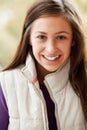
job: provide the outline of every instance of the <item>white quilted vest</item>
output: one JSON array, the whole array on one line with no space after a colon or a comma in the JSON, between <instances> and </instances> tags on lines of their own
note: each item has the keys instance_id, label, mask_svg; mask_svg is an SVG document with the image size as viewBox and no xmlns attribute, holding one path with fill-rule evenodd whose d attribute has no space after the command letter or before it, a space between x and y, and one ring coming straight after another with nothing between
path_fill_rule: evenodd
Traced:
<instances>
[{"instance_id":1,"label":"white quilted vest","mask_svg":"<svg viewBox=\"0 0 87 130\"><path fill-rule=\"evenodd\" d=\"M9 112L9 123L8 130L49 130L48 127L48 123L46 105L41 91L39 88L39 84L37 78L36 70L35 67L34 62L30 55L28 55L25 66L22 66L13 70L6 71L0 73L0 81L4 94L7 104ZM58 128L58 130L87 130L82 110L80 102L80 100L76 94L74 92L68 79L68 76L70 64L68 60L68 62L60 68L55 72L46 76L44 80L44 82L49 91L50 95L53 100L55 104L55 114L57 122Z\"/></svg>"}]
</instances>

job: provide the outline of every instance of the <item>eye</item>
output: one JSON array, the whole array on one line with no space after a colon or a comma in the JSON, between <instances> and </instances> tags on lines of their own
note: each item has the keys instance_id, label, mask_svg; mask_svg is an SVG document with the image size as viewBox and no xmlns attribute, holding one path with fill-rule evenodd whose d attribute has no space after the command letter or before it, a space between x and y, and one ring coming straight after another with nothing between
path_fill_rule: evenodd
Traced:
<instances>
[{"instance_id":1,"label":"eye","mask_svg":"<svg viewBox=\"0 0 87 130\"><path fill-rule=\"evenodd\" d=\"M56 37L58 38L56 39L63 40L67 39L67 37L63 35L61 35Z\"/></svg>"},{"instance_id":2,"label":"eye","mask_svg":"<svg viewBox=\"0 0 87 130\"><path fill-rule=\"evenodd\" d=\"M47 39L46 38L46 36L42 35L37 36L37 38L41 40Z\"/></svg>"}]
</instances>

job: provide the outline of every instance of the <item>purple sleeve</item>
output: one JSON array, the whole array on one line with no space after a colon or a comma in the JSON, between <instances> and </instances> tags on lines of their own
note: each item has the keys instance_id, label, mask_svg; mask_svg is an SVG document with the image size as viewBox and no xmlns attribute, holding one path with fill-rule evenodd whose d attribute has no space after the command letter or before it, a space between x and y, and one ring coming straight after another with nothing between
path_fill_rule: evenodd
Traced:
<instances>
[{"instance_id":1,"label":"purple sleeve","mask_svg":"<svg viewBox=\"0 0 87 130\"><path fill-rule=\"evenodd\" d=\"M9 119L8 111L5 99L3 93L1 86L0 84L0 130L7 130L8 129Z\"/></svg>"}]
</instances>

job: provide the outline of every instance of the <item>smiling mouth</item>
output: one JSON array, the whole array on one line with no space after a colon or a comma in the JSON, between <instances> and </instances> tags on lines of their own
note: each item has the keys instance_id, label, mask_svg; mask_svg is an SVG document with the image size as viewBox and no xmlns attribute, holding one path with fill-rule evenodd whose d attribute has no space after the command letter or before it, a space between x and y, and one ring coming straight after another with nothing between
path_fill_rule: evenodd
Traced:
<instances>
[{"instance_id":1,"label":"smiling mouth","mask_svg":"<svg viewBox=\"0 0 87 130\"><path fill-rule=\"evenodd\" d=\"M44 58L50 61L54 61L60 58L61 55L57 55L59 56L44 56Z\"/></svg>"}]
</instances>

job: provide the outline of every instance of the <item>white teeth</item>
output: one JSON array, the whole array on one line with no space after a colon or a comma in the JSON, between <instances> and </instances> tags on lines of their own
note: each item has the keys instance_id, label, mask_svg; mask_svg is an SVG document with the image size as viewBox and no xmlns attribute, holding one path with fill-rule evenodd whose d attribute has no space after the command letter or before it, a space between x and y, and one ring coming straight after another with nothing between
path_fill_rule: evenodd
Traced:
<instances>
[{"instance_id":1,"label":"white teeth","mask_svg":"<svg viewBox=\"0 0 87 130\"><path fill-rule=\"evenodd\" d=\"M59 56L51 57L45 56L46 59L51 60L56 60L54 59L59 58Z\"/></svg>"}]
</instances>

